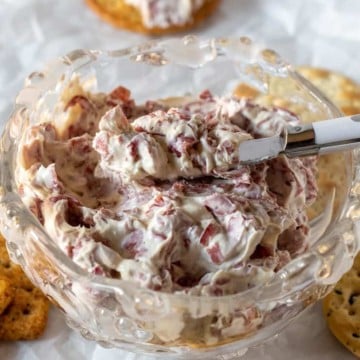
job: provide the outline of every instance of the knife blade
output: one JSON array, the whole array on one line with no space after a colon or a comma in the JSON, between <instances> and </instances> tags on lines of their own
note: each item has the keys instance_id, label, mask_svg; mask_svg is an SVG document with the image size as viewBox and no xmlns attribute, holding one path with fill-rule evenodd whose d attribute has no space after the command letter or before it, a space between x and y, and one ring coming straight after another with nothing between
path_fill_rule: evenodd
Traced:
<instances>
[{"instance_id":1,"label":"knife blade","mask_svg":"<svg viewBox=\"0 0 360 360\"><path fill-rule=\"evenodd\" d=\"M245 141L240 144L239 149L239 159L241 163L246 164L256 163L260 162L265 161L278 156L285 150L286 146L287 129L285 127L282 132L276 135L269 137L250 140Z\"/></svg>"}]
</instances>

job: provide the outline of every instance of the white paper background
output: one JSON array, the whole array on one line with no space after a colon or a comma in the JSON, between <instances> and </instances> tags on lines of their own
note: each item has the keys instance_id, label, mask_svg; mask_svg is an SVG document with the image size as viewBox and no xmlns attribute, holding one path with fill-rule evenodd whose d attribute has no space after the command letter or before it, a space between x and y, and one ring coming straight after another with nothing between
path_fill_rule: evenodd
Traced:
<instances>
[{"instance_id":1,"label":"white paper background","mask_svg":"<svg viewBox=\"0 0 360 360\"><path fill-rule=\"evenodd\" d=\"M203 36L234 36L247 35L273 48L294 64L310 64L340 71L360 81L360 0L224 0L221 9L209 23L195 32ZM77 48L116 49L142 42L146 37L114 29L101 21L87 9L81 0L0 0L0 127L5 123L11 109L11 102L27 74L40 68L44 62ZM317 305L290 325L283 333L263 346L251 350L242 358L246 360L265 359L293 360L312 359L346 360L355 358L338 344L328 331L321 315L320 305ZM46 335L40 340L32 342L0 343L0 360L80 360L84 359L97 360L103 359L142 360L153 359L124 352L118 349L108 350L82 339L79 335L67 328L58 310L52 309Z\"/></svg>"}]
</instances>

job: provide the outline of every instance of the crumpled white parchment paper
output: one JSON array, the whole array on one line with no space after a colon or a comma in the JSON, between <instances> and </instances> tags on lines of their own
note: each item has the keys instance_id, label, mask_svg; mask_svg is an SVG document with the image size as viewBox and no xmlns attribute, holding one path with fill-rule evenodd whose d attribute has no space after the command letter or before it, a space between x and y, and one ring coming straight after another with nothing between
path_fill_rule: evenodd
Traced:
<instances>
[{"instance_id":1,"label":"crumpled white parchment paper","mask_svg":"<svg viewBox=\"0 0 360 360\"><path fill-rule=\"evenodd\" d=\"M219 36L248 36L276 50L284 57L294 64L308 64L340 71L360 82L360 0L224 0L221 8L212 20L194 32L202 37ZM45 62L78 48L118 49L148 40L145 36L115 29L98 19L84 4L82 0L75 1L67 0L0 0L0 128L4 125L11 111L11 105L25 78L30 72L40 69ZM150 360L154 358L136 355L117 349L106 349L84 339L66 326L61 314L58 310L52 308L46 333L40 340L31 342L0 342L0 360L80 360L84 359L95 360ZM355 358L332 337L327 329L321 314L321 308L318 304L292 323L287 329L276 338L257 348L249 350L242 359L285 360L319 359L334 360Z\"/></svg>"}]
</instances>

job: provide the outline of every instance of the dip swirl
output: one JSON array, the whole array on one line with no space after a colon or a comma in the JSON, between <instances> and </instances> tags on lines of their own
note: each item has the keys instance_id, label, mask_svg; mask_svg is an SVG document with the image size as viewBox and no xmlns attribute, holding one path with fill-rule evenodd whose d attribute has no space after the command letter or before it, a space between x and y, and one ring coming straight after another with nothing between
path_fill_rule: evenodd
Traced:
<instances>
[{"instance_id":1,"label":"dip swirl","mask_svg":"<svg viewBox=\"0 0 360 360\"><path fill-rule=\"evenodd\" d=\"M193 13L200 8L205 2L205 0L165 0L167 1L159 0L125 0L126 3L138 9L141 15L144 25L148 28L152 28L156 27L165 28L175 25L180 26L190 22L193 20Z\"/></svg>"},{"instance_id":2,"label":"dip swirl","mask_svg":"<svg viewBox=\"0 0 360 360\"><path fill-rule=\"evenodd\" d=\"M284 156L255 165L240 165L237 150L241 141L273 135L285 126L299 124L299 119L295 115L283 109L258 105L248 100L231 97L215 97L207 90L194 99L183 98L175 107L168 101L149 101L142 105L136 105L128 89L120 86L108 94L87 92L75 78L65 90L53 114L45 115L40 124L29 126L23 136L19 147L16 178L20 196L61 249L77 264L91 273L131 281L143 287L164 292L198 295L223 295L237 293L265 282L293 258L306 251L309 228L306 209L317 197L316 174L316 161L314 157L289 159Z\"/></svg>"}]
</instances>

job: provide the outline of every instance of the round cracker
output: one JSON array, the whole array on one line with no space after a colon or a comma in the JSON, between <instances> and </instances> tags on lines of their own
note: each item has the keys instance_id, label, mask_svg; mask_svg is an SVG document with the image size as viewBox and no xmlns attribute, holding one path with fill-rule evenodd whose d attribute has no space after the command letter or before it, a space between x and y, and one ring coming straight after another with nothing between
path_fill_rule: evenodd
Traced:
<instances>
[{"instance_id":1,"label":"round cracker","mask_svg":"<svg viewBox=\"0 0 360 360\"><path fill-rule=\"evenodd\" d=\"M303 66L296 69L299 73L312 83L332 101L344 114L349 115L360 114L360 85L349 78L337 72L331 71L325 69L307 66Z\"/></svg>"},{"instance_id":2,"label":"round cracker","mask_svg":"<svg viewBox=\"0 0 360 360\"><path fill-rule=\"evenodd\" d=\"M329 328L335 337L356 356L360 357L360 253L356 258L352 268L349 272L346 273L336 285L333 291L324 298L323 305L323 311Z\"/></svg>"},{"instance_id":3,"label":"round cracker","mask_svg":"<svg viewBox=\"0 0 360 360\"><path fill-rule=\"evenodd\" d=\"M30 340L38 338L44 331L47 323L49 303L47 299L40 290L36 288L26 276L19 265L15 264L10 260L6 247L5 240L0 233L0 340Z\"/></svg>"},{"instance_id":4,"label":"round cracker","mask_svg":"<svg viewBox=\"0 0 360 360\"><path fill-rule=\"evenodd\" d=\"M0 316L0 340L14 341L19 340L32 340L38 338L44 331L47 323L49 303L39 289L35 288L28 290L16 287L14 299L11 303Z\"/></svg>"},{"instance_id":5,"label":"round cracker","mask_svg":"<svg viewBox=\"0 0 360 360\"><path fill-rule=\"evenodd\" d=\"M142 19L141 14L137 8L128 4L123 0L108 1L106 0L86 0L87 5L104 20L117 27L136 32L152 35L163 35L178 32L185 32L197 26L213 14L218 7L220 0L206 0L202 6L193 14L191 21L183 25L173 25L166 28L155 27L149 28L144 25Z\"/></svg>"},{"instance_id":6,"label":"round cracker","mask_svg":"<svg viewBox=\"0 0 360 360\"><path fill-rule=\"evenodd\" d=\"M0 316L14 298L14 289L10 282L6 279L1 279L0 277Z\"/></svg>"},{"instance_id":7,"label":"round cracker","mask_svg":"<svg viewBox=\"0 0 360 360\"><path fill-rule=\"evenodd\" d=\"M34 288L34 286L24 273L19 265L12 262L9 257L6 246L4 238L0 235L0 279L6 279L10 282L13 287L20 287L24 289L29 289L29 290Z\"/></svg>"}]
</instances>

